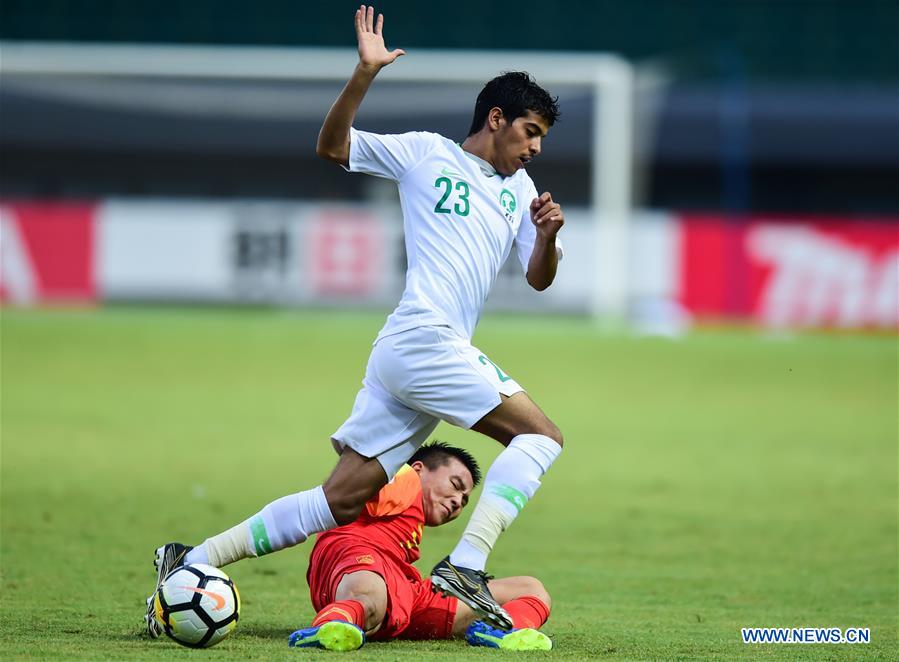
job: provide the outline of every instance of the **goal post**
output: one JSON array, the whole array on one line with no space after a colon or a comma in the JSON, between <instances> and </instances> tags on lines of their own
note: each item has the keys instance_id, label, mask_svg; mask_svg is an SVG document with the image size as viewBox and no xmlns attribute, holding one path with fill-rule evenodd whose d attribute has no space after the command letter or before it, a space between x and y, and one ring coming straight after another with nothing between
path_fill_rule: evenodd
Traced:
<instances>
[{"instance_id":1,"label":"goal post","mask_svg":"<svg viewBox=\"0 0 899 662\"><path fill-rule=\"evenodd\" d=\"M632 205L634 68L616 54L488 50L443 50L417 49L380 73L379 79L396 82L481 84L503 70L526 70L547 87L557 84L581 87L590 92L593 100L590 122L590 211L593 224L593 274L589 310L595 319L621 325L626 321L629 289L629 230ZM354 48L317 48L22 42L0 42L0 69L3 75L42 75L100 77L157 77L337 82L346 80L359 58Z\"/></svg>"}]
</instances>

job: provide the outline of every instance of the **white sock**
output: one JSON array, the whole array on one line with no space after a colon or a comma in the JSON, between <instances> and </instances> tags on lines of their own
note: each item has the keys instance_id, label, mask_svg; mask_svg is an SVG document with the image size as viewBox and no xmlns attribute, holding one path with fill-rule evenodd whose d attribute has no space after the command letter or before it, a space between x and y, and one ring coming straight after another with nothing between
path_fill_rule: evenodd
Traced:
<instances>
[{"instance_id":1,"label":"white sock","mask_svg":"<svg viewBox=\"0 0 899 662\"><path fill-rule=\"evenodd\" d=\"M321 486L306 491L280 498L264 507L260 512L241 523L224 532L209 538L201 545L194 548L185 557L185 563L207 563L216 567L220 567L248 557L260 556L301 543L310 536L337 526Z\"/></svg>"},{"instance_id":2,"label":"white sock","mask_svg":"<svg viewBox=\"0 0 899 662\"><path fill-rule=\"evenodd\" d=\"M561 446L548 436L535 434L517 435L494 461L486 476L482 493L477 505L458 544L449 557L453 564L476 570L484 570L488 556L500 534L509 526L540 485L540 478L549 468L561 451Z\"/></svg>"}]
</instances>

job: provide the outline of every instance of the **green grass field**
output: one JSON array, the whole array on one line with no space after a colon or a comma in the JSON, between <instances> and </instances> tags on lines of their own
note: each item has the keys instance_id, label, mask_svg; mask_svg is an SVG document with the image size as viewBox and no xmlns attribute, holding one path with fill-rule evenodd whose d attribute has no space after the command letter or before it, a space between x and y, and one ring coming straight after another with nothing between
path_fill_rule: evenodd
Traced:
<instances>
[{"instance_id":1,"label":"green grass field","mask_svg":"<svg viewBox=\"0 0 899 662\"><path fill-rule=\"evenodd\" d=\"M556 639L553 652L522 657L633 659L897 659L897 347L895 338L824 335L774 339L746 331L701 332L679 342L599 335L583 320L487 316L475 343L524 386L565 433L566 447L537 496L499 543L488 568L497 575L532 574L541 578L556 601L546 631ZM144 599L152 587L151 550L170 539L197 542L258 510L267 501L321 482L335 460L327 439L349 413L381 314L169 309L109 309L98 311L2 311L2 601L0 605L0 657L323 659L327 652L288 650L285 636L312 618L305 579L308 545L227 568L245 599L240 625L232 637L208 652L193 651L143 636ZM743 626L865 626L873 629L870 645L743 645L739 632ZM366 644L359 659L487 659L500 653L453 642ZM451 548L463 528L464 520L426 533L420 566L425 571ZM442 424L438 437L468 447L486 466L500 447L486 438Z\"/></svg>"}]
</instances>

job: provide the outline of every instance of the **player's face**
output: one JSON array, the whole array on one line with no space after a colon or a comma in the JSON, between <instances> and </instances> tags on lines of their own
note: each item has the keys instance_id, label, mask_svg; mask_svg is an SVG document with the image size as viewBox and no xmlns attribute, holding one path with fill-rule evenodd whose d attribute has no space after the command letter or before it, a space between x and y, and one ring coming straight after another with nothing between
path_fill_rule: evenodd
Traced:
<instances>
[{"instance_id":1,"label":"player's face","mask_svg":"<svg viewBox=\"0 0 899 662\"><path fill-rule=\"evenodd\" d=\"M439 526L453 520L461 513L462 509L468 502L469 496L473 488L473 483L471 475L467 468L456 458L451 458L449 462L432 470L424 466L420 467L419 471L421 476L425 522L427 526Z\"/></svg>"},{"instance_id":2,"label":"player's face","mask_svg":"<svg viewBox=\"0 0 899 662\"><path fill-rule=\"evenodd\" d=\"M542 139L548 134L549 124L545 118L532 110L528 110L525 115L515 119L511 124L503 120L495 138L496 150L496 161L493 165L499 173L505 176L510 176L540 154Z\"/></svg>"}]
</instances>

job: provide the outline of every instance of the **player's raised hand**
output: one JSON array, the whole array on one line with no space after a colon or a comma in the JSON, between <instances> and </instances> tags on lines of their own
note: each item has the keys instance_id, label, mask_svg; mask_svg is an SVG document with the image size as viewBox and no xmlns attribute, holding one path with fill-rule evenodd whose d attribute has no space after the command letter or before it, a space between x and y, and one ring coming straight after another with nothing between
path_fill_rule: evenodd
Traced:
<instances>
[{"instance_id":1,"label":"player's raised hand","mask_svg":"<svg viewBox=\"0 0 899 662\"><path fill-rule=\"evenodd\" d=\"M564 215L559 204L553 201L550 192L545 192L541 195L532 201L530 207L531 217L532 221L536 227L538 233L547 239L553 239L564 224Z\"/></svg>"},{"instance_id":2,"label":"player's raised hand","mask_svg":"<svg viewBox=\"0 0 899 662\"><path fill-rule=\"evenodd\" d=\"M396 49L389 52L386 48L382 33L384 19L382 14L378 14L376 22L374 15L374 7L362 5L355 13L355 24L360 62L362 66L373 69L379 69L391 63L406 52L401 49Z\"/></svg>"}]
</instances>

